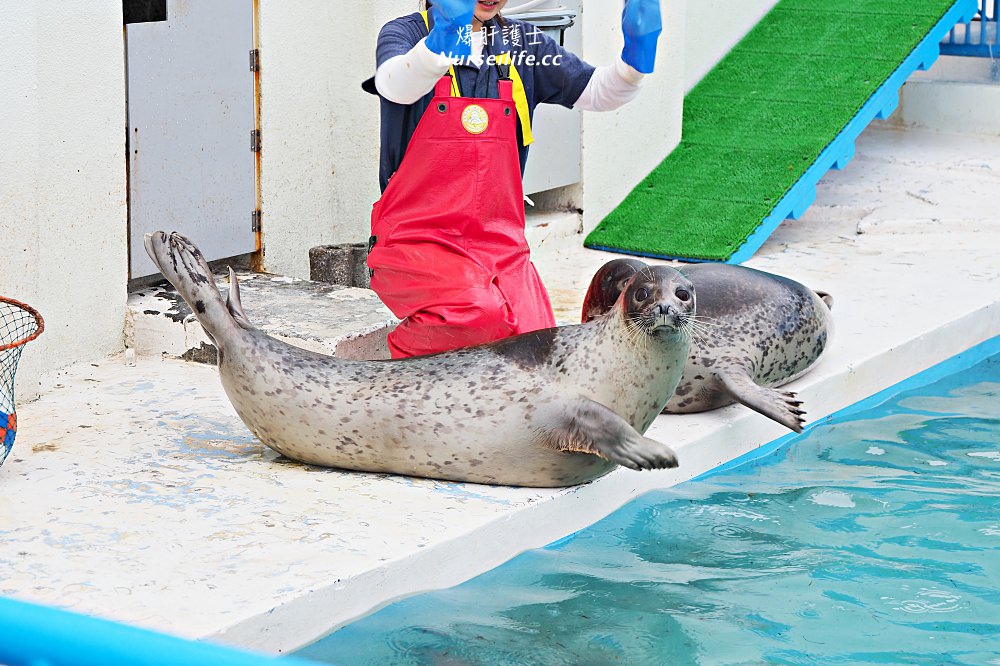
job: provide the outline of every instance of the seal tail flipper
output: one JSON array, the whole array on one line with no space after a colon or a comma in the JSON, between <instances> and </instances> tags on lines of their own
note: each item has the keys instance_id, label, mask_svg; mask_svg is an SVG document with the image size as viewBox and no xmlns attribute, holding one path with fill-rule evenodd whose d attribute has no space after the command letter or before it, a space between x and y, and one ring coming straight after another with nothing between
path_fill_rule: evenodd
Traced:
<instances>
[{"instance_id":1,"label":"seal tail flipper","mask_svg":"<svg viewBox=\"0 0 1000 666\"><path fill-rule=\"evenodd\" d=\"M823 291L815 291L816 295L825 303L830 310L832 310L834 304L834 300L832 296L828 293Z\"/></svg>"},{"instance_id":2,"label":"seal tail flipper","mask_svg":"<svg viewBox=\"0 0 1000 666\"><path fill-rule=\"evenodd\" d=\"M208 335L217 346L227 333L237 330L236 322L230 313L212 275L207 262L199 250L189 239L175 232L170 234L160 231L144 235L145 249L164 277L174 286L190 307Z\"/></svg>"},{"instance_id":3,"label":"seal tail flipper","mask_svg":"<svg viewBox=\"0 0 1000 666\"><path fill-rule=\"evenodd\" d=\"M249 330L254 330L255 328L245 313L242 306L239 282L236 274L232 267L229 267L230 288L226 302L227 309L235 321L243 328Z\"/></svg>"},{"instance_id":4,"label":"seal tail flipper","mask_svg":"<svg viewBox=\"0 0 1000 666\"><path fill-rule=\"evenodd\" d=\"M617 414L603 405L579 395L571 404L565 406L565 398L561 401L564 406L550 420L549 427L539 431L537 438L539 444L562 451L584 453L598 456L620 465L636 470L672 468L678 466L677 456L668 446L643 436Z\"/></svg>"},{"instance_id":5,"label":"seal tail flipper","mask_svg":"<svg viewBox=\"0 0 1000 666\"><path fill-rule=\"evenodd\" d=\"M734 370L720 370L717 375L724 385L726 393L736 401L798 433L802 432L805 421L804 416L806 412L801 409L802 402L798 400L794 392L781 391L756 384L747 373Z\"/></svg>"}]
</instances>

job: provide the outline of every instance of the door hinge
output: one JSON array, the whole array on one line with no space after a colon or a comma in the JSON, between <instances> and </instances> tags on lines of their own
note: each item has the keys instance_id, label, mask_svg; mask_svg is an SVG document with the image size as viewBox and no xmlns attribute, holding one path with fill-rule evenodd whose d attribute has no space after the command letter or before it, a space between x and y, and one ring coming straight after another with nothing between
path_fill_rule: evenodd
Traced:
<instances>
[{"instance_id":1,"label":"door hinge","mask_svg":"<svg viewBox=\"0 0 1000 666\"><path fill-rule=\"evenodd\" d=\"M262 233L262 211L258 209L252 212L252 233Z\"/></svg>"},{"instance_id":2,"label":"door hinge","mask_svg":"<svg viewBox=\"0 0 1000 666\"><path fill-rule=\"evenodd\" d=\"M256 153L261 151L261 131L258 129L256 129L251 131L251 150Z\"/></svg>"},{"instance_id":3,"label":"door hinge","mask_svg":"<svg viewBox=\"0 0 1000 666\"><path fill-rule=\"evenodd\" d=\"M250 71L255 72L260 71L260 53L259 49L253 49L249 52L250 54Z\"/></svg>"}]
</instances>

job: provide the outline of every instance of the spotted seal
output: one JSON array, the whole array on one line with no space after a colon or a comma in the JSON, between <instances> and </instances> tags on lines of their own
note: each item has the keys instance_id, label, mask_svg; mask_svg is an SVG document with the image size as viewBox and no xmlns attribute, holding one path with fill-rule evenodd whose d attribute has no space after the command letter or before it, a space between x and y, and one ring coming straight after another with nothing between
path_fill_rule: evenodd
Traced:
<instances>
[{"instance_id":1,"label":"spotted seal","mask_svg":"<svg viewBox=\"0 0 1000 666\"><path fill-rule=\"evenodd\" d=\"M791 382L812 368L826 349L832 329L832 296L823 292L815 292L788 278L745 267L722 264L693 264L680 270L694 284L698 299L699 332L693 336L687 361L676 392L664 409L665 413L684 413L710 410L737 401L799 433L803 429L805 411L795 393L772 388ZM582 320L586 322L599 318L608 311L632 276L646 269L646 263L632 258L611 260L594 275L584 301Z\"/></svg>"},{"instance_id":2,"label":"spotted seal","mask_svg":"<svg viewBox=\"0 0 1000 666\"><path fill-rule=\"evenodd\" d=\"M687 354L689 332L684 328L693 316L695 299L690 282L674 269L663 267L640 270L623 288L619 302L602 321L532 332L490 344L430 356L392 361L350 361L307 351L270 337L253 326L241 307L238 281L231 270L229 297L224 300L200 251L183 235L157 232L144 237L147 253L190 306L219 351L219 370L223 386L239 416L262 442L281 454L306 463L339 468L493 484L547 487L574 485L604 475L619 464L636 470L675 467L678 461L668 446L642 436L674 392Z\"/></svg>"}]
</instances>

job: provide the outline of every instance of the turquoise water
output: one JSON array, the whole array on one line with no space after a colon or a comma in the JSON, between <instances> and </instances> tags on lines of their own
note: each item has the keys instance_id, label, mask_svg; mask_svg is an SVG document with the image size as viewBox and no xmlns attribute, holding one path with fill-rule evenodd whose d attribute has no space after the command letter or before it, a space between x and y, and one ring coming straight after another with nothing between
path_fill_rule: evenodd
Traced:
<instances>
[{"instance_id":1,"label":"turquoise water","mask_svg":"<svg viewBox=\"0 0 1000 666\"><path fill-rule=\"evenodd\" d=\"M1000 664L1000 354L927 385L906 388L879 405L825 422L761 459L638 499L602 521L557 544L530 552L461 586L404 600L344 628L298 654L335 664L896 664Z\"/></svg>"}]
</instances>

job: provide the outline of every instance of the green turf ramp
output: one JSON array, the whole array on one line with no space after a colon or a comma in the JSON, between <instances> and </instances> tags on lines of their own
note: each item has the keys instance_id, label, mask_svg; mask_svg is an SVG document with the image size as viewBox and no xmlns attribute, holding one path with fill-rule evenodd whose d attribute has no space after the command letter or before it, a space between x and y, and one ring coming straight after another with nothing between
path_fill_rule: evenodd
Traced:
<instances>
[{"instance_id":1,"label":"green turf ramp","mask_svg":"<svg viewBox=\"0 0 1000 666\"><path fill-rule=\"evenodd\" d=\"M832 166L843 166L853 153L853 141L870 120L895 108L899 87L914 69L928 66L936 59L938 42L953 25L976 8L975 0L781 0L684 99L682 142L586 237L585 246L643 256L701 261L744 261L754 252L783 218L800 214L811 203L816 181Z\"/></svg>"}]
</instances>

